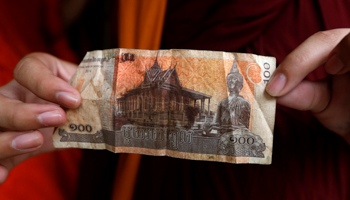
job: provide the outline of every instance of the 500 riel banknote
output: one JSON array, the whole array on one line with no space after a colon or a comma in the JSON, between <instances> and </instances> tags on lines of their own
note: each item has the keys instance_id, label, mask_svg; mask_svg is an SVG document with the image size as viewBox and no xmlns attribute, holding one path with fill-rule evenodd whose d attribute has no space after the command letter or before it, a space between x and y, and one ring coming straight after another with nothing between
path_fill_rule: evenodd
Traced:
<instances>
[{"instance_id":1,"label":"500 riel banknote","mask_svg":"<svg viewBox=\"0 0 350 200\"><path fill-rule=\"evenodd\" d=\"M275 116L276 100L265 92L266 85L276 66L276 58L249 54L220 52L214 51L180 50L160 50L111 49L88 52L70 81L71 85L81 92L82 102L78 109L71 109L67 111L67 123L55 130L53 137L54 146L58 148L70 148L107 149L114 152L134 153L158 156L168 156L185 159L239 163L247 163L270 164L272 160L273 132Z\"/></svg>"}]
</instances>

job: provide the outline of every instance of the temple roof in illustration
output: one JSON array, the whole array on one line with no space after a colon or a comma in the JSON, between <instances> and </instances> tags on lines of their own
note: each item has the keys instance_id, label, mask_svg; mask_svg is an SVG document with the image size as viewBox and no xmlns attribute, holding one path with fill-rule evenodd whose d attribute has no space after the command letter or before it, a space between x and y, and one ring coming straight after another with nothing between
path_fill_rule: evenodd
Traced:
<instances>
[{"instance_id":1,"label":"temple roof in illustration","mask_svg":"<svg viewBox=\"0 0 350 200\"><path fill-rule=\"evenodd\" d=\"M146 85L154 83L163 84L166 82L173 84L177 86L181 87L181 84L178 77L176 70L176 66L173 68L170 67L166 70L162 71L162 70L158 63L158 59L157 57L154 63L149 69L148 71L146 68L146 74L145 72L144 80L142 83L142 85Z\"/></svg>"},{"instance_id":2,"label":"temple roof in illustration","mask_svg":"<svg viewBox=\"0 0 350 200\"><path fill-rule=\"evenodd\" d=\"M129 91L125 94L123 96L133 95L131 94L139 93L139 91L143 89L156 87L168 90L172 91L170 92L180 93L184 96L186 96L194 99L198 99L211 98L211 96L200 92L182 87L181 83L178 76L176 69L176 64L172 69L170 65L169 68L163 71L158 62L158 58L157 57L153 65L145 72L144 79L140 86Z\"/></svg>"}]
</instances>

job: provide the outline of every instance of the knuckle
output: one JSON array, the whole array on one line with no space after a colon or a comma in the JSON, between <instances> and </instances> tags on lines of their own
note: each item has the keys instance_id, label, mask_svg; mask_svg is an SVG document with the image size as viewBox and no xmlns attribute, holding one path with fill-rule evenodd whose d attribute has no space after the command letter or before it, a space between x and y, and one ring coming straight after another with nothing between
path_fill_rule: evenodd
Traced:
<instances>
[{"instance_id":1,"label":"knuckle","mask_svg":"<svg viewBox=\"0 0 350 200\"><path fill-rule=\"evenodd\" d=\"M34 52L35 53L31 53L23 57L17 64L14 70L13 71L13 75L16 80L18 80L18 76L19 77L27 72L28 68L30 68L33 63L37 62L41 62L41 60L39 58L44 55L44 53Z\"/></svg>"},{"instance_id":2,"label":"knuckle","mask_svg":"<svg viewBox=\"0 0 350 200\"><path fill-rule=\"evenodd\" d=\"M13 71L13 75L16 80L17 80L23 70L23 69L27 62L27 60L25 57L21 59L17 64Z\"/></svg>"},{"instance_id":3,"label":"knuckle","mask_svg":"<svg viewBox=\"0 0 350 200\"><path fill-rule=\"evenodd\" d=\"M298 64L302 64L309 61L310 59L310 55L306 52L302 53L293 53L288 55L289 58L288 59L293 61L293 63Z\"/></svg>"},{"instance_id":4,"label":"knuckle","mask_svg":"<svg viewBox=\"0 0 350 200\"><path fill-rule=\"evenodd\" d=\"M45 80L46 79L37 79L34 85L34 88L33 88L36 94L43 95L41 94L45 93L46 90L45 89L47 84Z\"/></svg>"},{"instance_id":5,"label":"knuckle","mask_svg":"<svg viewBox=\"0 0 350 200\"><path fill-rule=\"evenodd\" d=\"M327 45L332 46L334 46L339 43L340 39L340 35L337 30L329 30L325 31L320 31L314 34L312 37L314 37L318 40L323 42Z\"/></svg>"},{"instance_id":6,"label":"knuckle","mask_svg":"<svg viewBox=\"0 0 350 200\"><path fill-rule=\"evenodd\" d=\"M21 120L20 121L21 114L18 109L11 109L9 113L8 126L12 129L16 129L20 126L20 122Z\"/></svg>"},{"instance_id":7,"label":"knuckle","mask_svg":"<svg viewBox=\"0 0 350 200\"><path fill-rule=\"evenodd\" d=\"M13 75L16 80L19 80L19 76L20 77L27 72L28 68L34 60L34 58L29 55L28 55L24 57L17 63L17 64L13 72Z\"/></svg>"}]
</instances>

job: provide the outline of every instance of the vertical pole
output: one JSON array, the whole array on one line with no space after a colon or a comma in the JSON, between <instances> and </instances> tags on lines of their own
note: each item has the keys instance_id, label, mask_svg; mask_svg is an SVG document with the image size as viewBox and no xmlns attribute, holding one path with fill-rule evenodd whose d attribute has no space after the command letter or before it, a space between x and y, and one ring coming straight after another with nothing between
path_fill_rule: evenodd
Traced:
<instances>
[{"instance_id":1,"label":"vertical pole","mask_svg":"<svg viewBox=\"0 0 350 200\"><path fill-rule=\"evenodd\" d=\"M142 90L142 118L144 118L145 106L145 94Z\"/></svg>"},{"instance_id":2,"label":"vertical pole","mask_svg":"<svg viewBox=\"0 0 350 200\"><path fill-rule=\"evenodd\" d=\"M152 111L153 109L153 99L152 92L150 89L149 93L150 99L150 106L149 110Z\"/></svg>"},{"instance_id":3,"label":"vertical pole","mask_svg":"<svg viewBox=\"0 0 350 200\"><path fill-rule=\"evenodd\" d=\"M139 110L138 112L139 108L139 95L137 92L136 97L136 118L138 118L138 116Z\"/></svg>"},{"instance_id":4,"label":"vertical pole","mask_svg":"<svg viewBox=\"0 0 350 200\"><path fill-rule=\"evenodd\" d=\"M137 108L137 93L134 97L134 109L136 112Z\"/></svg>"},{"instance_id":5,"label":"vertical pole","mask_svg":"<svg viewBox=\"0 0 350 200\"><path fill-rule=\"evenodd\" d=\"M210 98L208 98L208 116L210 116Z\"/></svg>"},{"instance_id":6,"label":"vertical pole","mask_svg":"<svg viewBox=\"0 0 350 200\"><path fill-rule=\"evenodd\" d=\"M183 96L181 94L181 100L180 107L180 111L183 111Z\"/></svg>"},{"instance_id":7,"label":"vertical pole","mask_svg":"<svg viewBox=\"0 0 350 200\"><path fill-rule=\"evenodd\" d=\"M201 111L204 115L205 110L204 109L204 99L201 99Z\"/></svg>"},{"instance_id":8,"label":"vertical pole","mask_svg":"<svg viewBox=\"0 0 350 200\"><path fill-rule=\"evenodd\" d=\"M161 111L160 107L160 103L161 99L159 98L161 98L160 89L158 85L157 90L158 90L157 93L157 106L156 104L157 108L157 112L158 118L157 116L158 120L157 118L158 124L160 121L160 109Z\"/></svg>"},{"instance_id":9,"label":"vertical pole","mask_svg":"<svg viewBox=\"0 0 350 200\"><path fill-rule=\"evenodd\" d=\"M130 97L131 109L131 118L133 118L134 110L134 96L132 96Z\"/></svg>"}]
</instances>

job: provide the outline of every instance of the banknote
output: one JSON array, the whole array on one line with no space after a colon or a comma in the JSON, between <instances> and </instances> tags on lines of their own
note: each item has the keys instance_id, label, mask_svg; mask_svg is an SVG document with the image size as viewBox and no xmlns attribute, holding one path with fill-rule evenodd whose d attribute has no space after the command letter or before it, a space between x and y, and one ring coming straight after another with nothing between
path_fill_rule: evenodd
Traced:
<instances>
[{"instance_id":1,"label":"banknote","mask_svg":"<svg viewBox=\"0 0 350 200\"><path fill-rule=\"evenodd\" d=\"M105 149L118 153L133 153L157 156L168 156L185 159L237 163L247 163L268 164L272 163L273 131L275 116L276 100L265 92L265 88L276 66L276 58L251 54L214 51L184 50L161 50L109 49L88 52L77 69L69 83L81 93L82 102L79 108L67 110L67 121L65 125L56 128L53 137L54 146L58 148L72 148Z\"/></svg>"}]
</instances>

